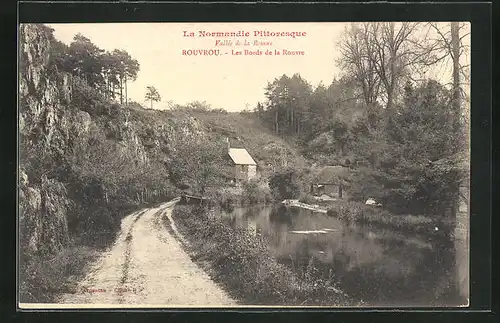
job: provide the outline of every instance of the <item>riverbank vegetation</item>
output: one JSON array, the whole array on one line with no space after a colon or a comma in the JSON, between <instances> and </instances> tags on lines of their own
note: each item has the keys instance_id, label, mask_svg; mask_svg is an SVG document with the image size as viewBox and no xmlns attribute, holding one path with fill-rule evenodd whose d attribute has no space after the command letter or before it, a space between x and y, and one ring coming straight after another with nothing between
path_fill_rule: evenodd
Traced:
<instances>
[{"instance_id":1,"label":"riverbank vegetation","mask_svg":"<svg viewBox=\"0 0 500 323\"><path fill-rule=\"evenodd\" d=\"M320 84L314 87L299 74L278 76L266 86L266 101L257 104L253 112L270 130L299 144L302 153L315 165L342 165L350 168L352 173L345 188L351 200L362 202L374 197L392 214L408 214L423 215L435 218L446 216L453 217L459 196L459 185L467 182L469 150L468 129L469 117L467 89L468 85L467 46L463 41L467 35L466 25L454 23L437 26L431 23L387 23L371 22L346 27L337 45L341 51L337 64L342 73L329 84ZM430 79L425 72L431 68L439 68L448 57L454 62L448 79L440 80ZM418 32L425 32L438 37L418 41ZM440 27L447 33L439 32Z\"/></svg>"},{"instance_id":2,"label":"riverbank vegetation","mask_svg":"<svg viewBox=\"0 0 500 323\"><path fill-rule=\"evenodd\" d=\"M388 229L398 232L416 234L421 234L429 236L438 236L450 234L453 223L450 218L436 218L423 215L401 214L393 214L386 210L380 207L371 206L360 202L350 201L335 202L336 206L328 208L327 215L335 217L347 224L356 224Z\"/></svg>"},{"instance_id":3,"label":"riverbank vegetation","mask_svg":"<svg viewBox=\"0 0 500 323\"><path fill-rule=\"evenodd\" d=\"M212 203L225 209L229 209L236 206L241 206L255 204L269 204L275 202L273 195L271 194L271 190L265 179L255 179L245 182L240 186L230 186L219 188L212 190L207 194Z\"/></svg>"},{"instance_id":4,"label":"riverbank vegetation","mask_svg":"<svg viewBox=\"0 0 500 323\"><path fill-rule=\"evenodd\" d=\"M260 120L237 113L229 114L221 109L206 109L199 103L176 107L171 111L148 110L127 98L127 84L133 82L140 68L139 63L123 51L104 52L88 38L78 34L68 46L56 40L50 27L31 24L20 28L20 164L20 213L19 217L20 239L20 302L47 302L55 299L59 291L87 269L86 265L93 257L93 250L103 250L115 240L123 217L136 209L179 196L188 184L195 194L207 193L215 187L221 195L222 202L233 195L223 182L229 174L219 171L226 153L225 138L229 137L233 144L247 147L263 166L263 173L270 172L284 163L298 164L303 159L292 146L260 125ZM271 196L265 182L249 182L235 198L242 204L270 202ZM69 250L75 253L75 257L65 257ZM219 116L226 116L222 123Z\"/></svg>"},{"instance_id":5,"label":"riverbank vegetation","mask_svg":"<svg viewBox=\"0 0 500 323\"><path fill-rule=\"evenodd\" d=\"M20 72L19 111L20 151L20 302L50 302L61 288L71 288L70 281L84 272L95 253L114 241L123 216L150 203L169 200L185 191L208 197L219 207L280 202L285 198L313 202L309 189L316 171L326 165L343 165L353 171L344 188L351 200L332 207L329 213L347 221L383 226L410 232L427 232L437 226L438 230L453 217L460 183L468 178L468 104L460 74L462 70L455 54L451 88L427 77L415 82L412 72L423 63L402 61L413 55L393 52L381 45L395 43L379 39L380 51L375 51L357 36L388 37L402 31L405 50L412 45L410 24L370 23L361 28L353 25L345 33L339 65L343 74L329 84L314 87L298 74L280 76L266 86L266 102L258 103L254 110L231 113L196 101L185 106L171 105L169 111L146 110L138 103L128 101L127 87L139 74L140 64L124 50L104 51L79 33L68 46L56 40L51 29L43 25L24 25L20 27ZM334 292L335 280L322 281L305 274L294 274L271 258L260 241L244 232L236 231L217 221L208 220L202 209L176 208L175 217L195 248L194 253L210 262L215 270L214 277L247 302L283 304L315 304L320 301L346 305L340 293ZM228 163L225 138L230 141L231 147L246 148L256 161L259 178L237 187L230 185L232 174ZM393 60L392 69L377 69L385 51ZM436 53L431 45L420 57L449 56L450 52ZM382 202L383 208L366 207L363 203L369 197ZM455 32L447 44L462 47ZM369 57L371 61L351 59Z\"/></svg>"},{"instance_id":6,"label":"riverbank vegetation","mask_svg":"<svg viewBox=\"0 0 500 323\"><path fill-rule=\"evenodd\" d=\"M233 229L220 218L211 216L209 209L192 206L183 206L177 205L173 212L173 218L181 233L190 242L190 250L193 260L199 263L209 263L208 270L212 278L226 288L233 297L248 305L308 305L345 306L350 303L350 298L336 287L336 282L334 277L328 280L315 276L313 263L309 264L309 269L295 272L283 265L279 264L275 258L270 255L267 245L262 236L254 236L244 229Z\"/></svg>"}]
</instances>

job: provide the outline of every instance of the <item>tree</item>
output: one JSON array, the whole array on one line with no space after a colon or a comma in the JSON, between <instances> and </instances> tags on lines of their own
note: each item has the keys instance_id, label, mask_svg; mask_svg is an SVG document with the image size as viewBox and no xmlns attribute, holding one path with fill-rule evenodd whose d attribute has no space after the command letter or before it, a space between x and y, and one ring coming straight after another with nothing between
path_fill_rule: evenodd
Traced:
<instances>
[{"instance_id":1,"label":"tree","mask_svg":"<svg viewBox=\"0 0 500 323\"><path fill-rule=\"evenodd\" d=\"M224 161L224 157L227 153L227 147L221 142L217 142L204 137L191 135L179 140L175 141L170 148L170 153L171 157L169 166L172 179L178 187L187 184L195 190L195 191L203 196L209 186L215 186L221 183L223 173Z\"/></svg>"},{"instance_id":2,"label":"tree","mask_svg":"<svg viewBox=\"0 0 500 323\"><path fill-rule=\"evenodd\" d=\"M355 24L345 28L342 38L339 44L341 54L341 58L338 60L338 64L347 75L358 85L361 90L365 104L368 106L376 102L379 96L381 81L374 64L375 48L372 33L369 32L370 27L370 23L364 23L363 25Z\"/></svg>"},{"instance_id":3,"label":"tree","mask_svg":"<svg viewBox=\"0 0 500 323\"><path fill-rule=\"evenodd\" d=\"M298 181L298 174L292 169L286 169L285 171L279 172L274 173L269 179L269 186L273 195L276 200L291 199L295 199L300 197L301 193L301 188Z\"/></svg>"},{"instance_id":4,"label":"tree","mask_svg":"<svg viewBox=\"0 0 500 323\"><path fill-rule=\"evenodd\" d=\"M58 71L67 72L71 73L71 67L69 64L69 57L68 53L69 47L65 44L59 41L54 38L51 30L51 36L52 34L51 40L50 55L51 59L49 65L50 66L55 66Z\"/></svg>"},{"instance_id":5,"label":"tree","mask_svg":"<svg viewBox=\"0 0 500 323\"><path fill-rule=\"evenodd\" d=\"M454 132L462 139L458 144L462 153L461 159L462 163L468 164L469 154L469 116L468 91L463 87L469 84L469 70L468 57L467 53L469 48L466 37L470 36L469 23L450 22L446 24L440 23L427 23L427 34L426 41L419 43L421 52L427 53L427 59L424 63L425 67L429 68L441 65L451 65L451 82L452 100L450 106L452 111L453 117ZM455 200L451 203L453 215L459 207L458 206L460 183L454 183L452 191ZM453 155L443 159L443 165L450 165L447 161L454 160Z\"/></svg>"},{"instance_id":6,"label":"tree","mask_svg":"<svg viewBox=\"0 0 500 323\"><path fill-rule=\"evenodd\" d=\"M370 192L381 199L386 206L397 212L419 213L440 215L444 214L447 204L452 198L453 185L460 181L461 171L452 157L460 153L459 144L462 139L454 126L453 112L449 108L452 98L452 93L436 81L430 80L415 88L409 82L405 88L404 99L398 112L390 115L382 138L378 140L379 145L372 148L372 152L376 152L379 160L375 166L362 169L363 176L358 176L354 186L357 191L364 191L366 184L379 189Z\"/></svg>"},{"instance_id":7,"label":"tree","mask_svg":"<svg viewBox=\"0 0 500 323\"><path fill-rule=\"evenodd\" d=\"M295 74L291 77L284 75L277 79L267 85L266 90L267 103L265 120L268 124L272 124L275 132L287 135L299 135L303 128L304 121L307 115L309 106L308 102L312 91L311 85L298 74Z\"/></svg>"},{"instance_id":8,"label":"tree","mask_svg":"<svg viewBox=\"0 0 500 323\"><path fill-rule=\"evenodd\" d=\"M198 101L195 101L188 103L186 107L189 110L197 111L202 112L208 112L212 110L212 108L210 104L209 104L205 101L202 102Z\"/></svg>"},{"instance_id":9,"label":"tree","mask_svg":"<svg viewBox=\"0 0 500 323\"><path fill-rule=\"evenodd\" d=\"M104 68L103 69L103 73L105 81L105 87L102 91L106 97L106 98L110 98L115 99L117 94L116 90L120 83L119 78L120 71L121 67L119 62L114 55L110 52L105 52L102 56L102 60Z\"/></svg>"},{"instance_id":10,"label":"tree","mask_svg":"<svg viewBox=\"0 0 500 323\"><path fill-rule=\"evenodd\" d=\"M360 25L355 23L346 29L343 39L339 43L342 55L339 61L340 66L355 79L362 91L365 102L368 106L379 100L384 100L386 109L393 109L395 97L402 84L403 79L416 64L420 62L424 54L417 51L413 44L418 41L413 39L420 24L411 22L396 23L392 22L371 22Z\"/></svg>"},{"instance_id":11,"label":"tree","mask_svg":"<svg viewBox=\"0 0 500 323\"><path fill-rule=\"evenodd\" d=\"M157 102L161 101L161 98L159 93L155 87L151 86L147 86L147 91L145 96L146 100L150 100L151 104L151 110L153 107L153 101Z\"/></svg>"},{"instance_id":12,"label":"tree","mask_svg":"<svg viewBox=\"0 0 500 323\"><path fill-rule=\"evenodd\" d=\"M123 98L125 97L126 104L128 100L127 81L130 79L135 80L139 71L140 66L137 60L133 59L127 51L115 49L111 54L111 57L114 62L115 69L114 71L118 79L118 83L120 90L120 103L123 103Z\"/></svg>"},{"instance_id":13,"label":"tree","mask_svg":"<svg viewBox=\"0 0 500 323\"><path fill-rule=\"evenodd\" d=\"M137 77L140 66L137 60L133 59L126 51L116 49L111 52L104 53L101 58L103 67L103 73L106 84L104 91L103 91L106 95L114 98L119 95L121 105L122 103L128 103L128 80L134 81Z\"/></svg>"},{"instance_id":14,"label":"tree","mask_svg":"<svg viewBox=\"0 0 500 323\"><path fill-rule=\"evenodd\" d=\"M442 24L432 23L428 23L428 33L434 32L434 37L428 37L429 39L420 45L422 51L428 53L428 58L425 62L425 67L434 67L439 64L446 63L451 59L451 71L453 98L453 108L456 114L456 127L460 126L461 111L463 107L464 100L467 94L463 86L469 83L469 64L463 60L467 58L465 54L469 47L463 39L471 34L467 29L468 24L463 24L456 22L451 22L447 31Z\"/></svg>"},{"instance_id":15,"label":"tree","mask_svg":"<svg viewBox=\"0 0 500 323\"><path fill-rule=\"evenodd\" d=\"M68 64L71 68L70 72L82 78L91 86L95 88L99 88L103 86L104 82L104 78L102 72L104 68L102 58L104 51L91 42L89 39L78 33L74 38L68 49Z\"/></svg>"}]
</instances>

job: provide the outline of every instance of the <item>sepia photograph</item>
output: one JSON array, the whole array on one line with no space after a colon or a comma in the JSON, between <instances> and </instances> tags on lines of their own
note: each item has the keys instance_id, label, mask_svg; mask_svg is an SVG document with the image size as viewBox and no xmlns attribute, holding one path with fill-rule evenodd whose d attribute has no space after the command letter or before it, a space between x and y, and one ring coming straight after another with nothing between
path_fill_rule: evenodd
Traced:
<instances>
[{"instance_id":1,"label":"sepia photograph","mask_svg":"<svg viewBox=\"0 0 500 323\"><path fill-rule=\"evenodd\" d=\"M360 308L469 307L470 67L470 24L466 22L369 22L261 23L30 23L18 25L18 131L19 135L18 304L20 309L141 308L308 308Z\"/></svg>"}]
</instances>

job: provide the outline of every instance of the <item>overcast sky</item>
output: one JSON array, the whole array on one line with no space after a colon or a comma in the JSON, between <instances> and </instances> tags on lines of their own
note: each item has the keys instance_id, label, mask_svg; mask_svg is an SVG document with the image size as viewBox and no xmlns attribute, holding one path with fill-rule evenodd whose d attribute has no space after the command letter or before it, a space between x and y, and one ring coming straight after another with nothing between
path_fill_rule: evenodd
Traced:
<instances>
[{"instance_id":1,"label":"overcast sky","mask_svg":"<svg viewBox=\"0 0 500 323\"><path fill-rule=\"evenodd\" d=\"M327 86L340 72L335 63L338 56L337 44L346 23L199 23L108 23L104 24L51 24L57 39L69 44L76 33L81 33L102 49L108 50L119 49L125 50L140 63L140 70L137 80L129 84L128 91L129 98L140 103L146 103L144 98L146 86L151 85L157 88L163 98L156 108L166 108L168 100L181 105L195 100L208 102L214 108L222 108L228 111L240 111L248 104L251 109L257 102L264 100L264 88L268 82L284 74L298 73L314 86L322 82ZM257 50L278 50L305 51L305 56L282 55L262 55L258 56L240 55L232 55L231 51L246 48ZM252 42L256 40L271 41L272 46L215 46L216 39L240 40ZM289 37L254 37L254 30L266 30L276 32L306 32L306 36L293 38ZM199 31L216 32L246 31L251 34L247 37L198 37ZM182 55L182 50L195 50L198 49L220 49L222 56L194 56ZM184 37L184 31L196 33L196 37Z\"/></svg>"}]
</instances>

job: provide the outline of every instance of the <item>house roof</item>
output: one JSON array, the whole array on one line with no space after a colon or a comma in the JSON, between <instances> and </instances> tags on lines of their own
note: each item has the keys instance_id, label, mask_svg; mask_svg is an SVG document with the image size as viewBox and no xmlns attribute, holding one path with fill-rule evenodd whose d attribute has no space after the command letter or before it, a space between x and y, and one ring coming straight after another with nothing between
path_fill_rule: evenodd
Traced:
<instances>
[{"instance_id":1,"label":"house roof","mask_svg":"<svg viewBox=\"0 0 500 323\"><path fill-rule=\"evenodd\" d=\"M323 184L338 184L341 180L346 180L349 176L349 168L341 166L325 166L315 177L315 182Z\"/></svg>"},{"instance_id":2,"label":"house roof","mask_svg":"<svg viewBox=\"0 0 500 323\"><path fill-rule=\"evenodd\" d=\"M246 149L242 148L230 148L229 151L229 155L235 164L242 165L256 165L256 163L252 157L250 155Z\"/></svg>"}]
</instances>

